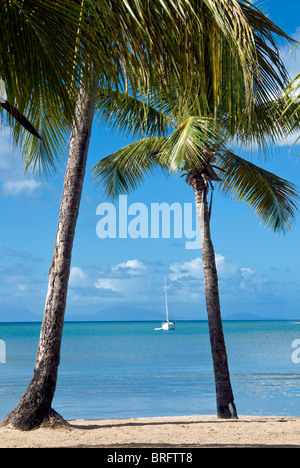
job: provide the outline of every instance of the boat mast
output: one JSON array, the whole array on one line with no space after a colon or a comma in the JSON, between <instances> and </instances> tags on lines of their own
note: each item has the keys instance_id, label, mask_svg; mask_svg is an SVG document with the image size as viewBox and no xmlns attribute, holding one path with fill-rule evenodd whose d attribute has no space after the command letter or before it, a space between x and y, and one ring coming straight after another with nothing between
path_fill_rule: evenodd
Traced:
<instances>
[{"instance_id":1,"label":"boat mast","mask_svg":"<svg viewBox=\"0 0 300 468\"><path fill-rule=\"evenodd\" d=\"M166 309L166 314L167 322L169 321L168 310L167 294L166 279L165 275L164 277L165 287L165 293Z\"/></svg>"}]
</instances>

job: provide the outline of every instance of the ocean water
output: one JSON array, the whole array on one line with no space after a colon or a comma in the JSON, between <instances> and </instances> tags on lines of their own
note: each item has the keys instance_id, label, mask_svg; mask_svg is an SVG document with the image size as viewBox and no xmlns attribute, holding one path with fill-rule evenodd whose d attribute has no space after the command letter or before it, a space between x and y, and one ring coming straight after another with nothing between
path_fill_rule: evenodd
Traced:
<instances>
[{"instance_id":1,"label":"ocean water","mask_svg":"<svg viewBox=\"0 0 300 468\"><path fill-rule=\"evenodd\" d=\"M161 324L156 322L130 323L74 323L65 323L57 389L53 406L65 419L92 419L191 415L197 414L212 415L216 414L214 379L209 341L208 326L206 322L178 322L175 331L166 332L153 330ZM239 415L261 415L300 416L300 365L295 358L300 356L292 346L296 339L300 348L300 324L293 322L225 322L224 327L233 391ZM6 363L0 363L0 421L16 406L32 377L41 324L33 323L5 324L0 322L0 339L6 343Z\"/></svg>"}]
</instances>

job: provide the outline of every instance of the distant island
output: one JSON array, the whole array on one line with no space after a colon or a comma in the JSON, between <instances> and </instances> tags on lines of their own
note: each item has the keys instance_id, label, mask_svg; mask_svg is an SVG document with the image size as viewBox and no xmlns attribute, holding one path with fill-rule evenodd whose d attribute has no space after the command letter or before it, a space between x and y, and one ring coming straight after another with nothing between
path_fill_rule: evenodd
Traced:
<instances>
[{"instance_id":1,"label":"distant island","mask_svg":"<svg viewBox=\"0 0 300 468\"><path fill-rule=\"evenodd\" d=\"M145 321L159 322L163 321L165 317L163 308L161 312L155 310L149 310L127 305L110 308L94 313L72 313L69 309L66 313L65 322L124 322L130 321L134 322ZM40 315L32 313L28 308L0 308L0 323L33 322L42 322L42 312ZM282 317L262 316L246 313L238 314L223 314L223 321L237 321L242 320L246 321L271 320L293 320L297 323L300 323L299 316ZM176 313L172 314L172 319L178 321L190 321L207 320L206 314L202 313L201 315L196 312L191 312L189 315L184 313L180 314Z\"/></svg>"}]
</instances>

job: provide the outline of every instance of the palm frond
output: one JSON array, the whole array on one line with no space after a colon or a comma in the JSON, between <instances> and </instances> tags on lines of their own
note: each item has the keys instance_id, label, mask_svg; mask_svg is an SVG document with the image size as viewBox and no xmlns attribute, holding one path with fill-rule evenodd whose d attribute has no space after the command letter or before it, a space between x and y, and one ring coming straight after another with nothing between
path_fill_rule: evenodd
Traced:
<instances>
[{"instance_id":1,"label":"palm frond","mask_svg":"<svg viewBox=\"0 0 300 468\"><path fill-rule=\"evenodd\" d=\"M15 113L1 121L12 127L13 142L21 148L24 158L28 155L27 169L30 161L35 161L33 167L47 167L47 170L54 168L57 160L61 160L63 155L57 148L58 141L63 131L57 127L63 122L61 116L57 116L59 111L70 123L74 114L74 93L77 85L80 80L80 74L86 58L83 47L87 46L88 40L82 36L87 29L87 21L82 21L80 33L78 33L78 22L80 17L81 7L80 3L69 0L58 2L47 0L16 0L12 1L4 0L0 5L0 20L2 26L0 30L0 77L5 81L8 102L31 122L39 135L43 135L43 144L34 137L24 132L22 126L15 121ZM76 54L75 47L77 38L80 37ZM55 140L57 145L52 145Z\"/></svg>"},{"instance_id":2,"label":"palm frond","mask_svg":"<svg viewBox=\"0 0 300 468\"><path fill-rule=\"evenodd\" d=\"M222 181L219 188L226 193L230 194L239 201L244 201L256 214L263 224L276 232L283 231L284 233L289 230L295 217L295 213L298 207L297 203L299 199L299 195L294 184L264 169L259 167L229 151L221 153L217 164L224 172L222 172Z\"/></svg>"},{"instance_id":3,"label":"palm frond","mask_svg":"<svg viewBox=\"0 0 300 468\"><path fill-rule=\"evenodd\" d=\"M286 101L286 105L282 112L280 120L288 119L288 127L286 132L286 136L288 136L295 132L298 134L295 138L293 145L297 144L300 139L299 133L300 119L300 72L287 86L284 91ZM296 45L300 45L300 41L299 43Z\"/></svg>"},{"instance_id":4,"label":"palm frond","mask_svg":"<svg viewBox=\"0 0 300 468\"><path fill-rule=\"evenodd\" d=\"M244 79L245 91L248 98L252 99L253 86L252 75L255 65L255 51L253 31L243 12L241 3L235 0L229 2L226 0L221 0L217 2L212 0L205 0L204 2L220 28L224 33L226 39L232 51L234 51L237 55ZM249 63L252 66L249 68Z\"/></svg>"},{"instance_id":5,"label":"palm frond","mask_svg":"<svg viewBox=\"0 0 300 468\"><path fill-rule=\"evenodd\" d=\"M93 178L102 188L105 194L109 197L115 197L123 193L131 192L144 180L145 174L154 172L157 168L166 169L164 163L160 160L159 153L166 139L165 137L154 137L141 140L128 145L120 150L101 160L91 171Z\"/></svg>"},{"instance_id":6,"label":"palm frond","mask_svg":"<svg viewBox=\"0 0 300 468\"><path fill-rule=\"evenodd\" d=\"M14 128L13 137L16 130L18 132L16 141L16 145L19 139L22 143L22 158L24 159L26 171L38 172L39 176L48 177L51 173L56 172L57 165L62 166L69 141L70 135L70 127L67 119L63 114L63 105L61 106L62 112L57 116L57 109L48 104L47 109L43 106L33 109L34 120L38 123L42 140L35 139L30 135L22 130L18 131L18 129Z\"/></svg>"},{"instance_id":7,"label":"palm frond","mask_svg":"<svg viewBox=\"0 0 300 468\"><path fill-rule=\"evenodd\" d=\"M225 138L224 130L213 121L215 120L196 117L189 117L178 126L174 132L168 136L161 151L161 159L170 167L170 171L175 172L185 167L194 171L201 170L205 161L205 153L211 151L216 146L220 147Z\"/></svg>"},{"instance_id":8,"label":"palm frond","mask_svg":"<svg viewBox=\"0 0 300 468\"><path fill-rule=\"evenodd\" d=\"M251 120L248 123L248 125L242 125L238 127L235 135L235 139L238 140L240 145L247 147L254 145L265 150L271 145L279 142L283 140L287 134L291 134L300 130L300 106L296 103L292 101L289 102L288 96L283 96L283 97L259 104L254 106Z\"/></svg>"},{"instance_id":9,"label":"palm frond","mask_svg":"<svg viewBox=\"0 0 300 468\"><path fill-rule=\"evenodd\" d=\"M280 47L278 44L278 39L291 43L295 41L290 37L265 14L251 2L247 1L242 1L241 7L246 19L253 31L254 40L256 49L257 69L254 75L254 81L256 97L256 103L260 104L272 99L278 98L282 89L287 83L289 79L289 75L280 55Z\"/></svg>"},{"instance_id":10,"label":"palm frond","mask_svg":"<svg viewBox=\"0 0 300 468\"><path fill-rule=\"evenodd\" d=\"M107 125L112 129L129 135L142 137L146 135L150 137L156 135L161 136L165 136L172 127L173 129L176 125L171 116L171 110L166 102L164 102L157 97L149 95L145 101L142 97L133 96L126 92L122 92L99 87L97 94L97 99L95 111L100 123Z\"/></svg>"}]
</instances>

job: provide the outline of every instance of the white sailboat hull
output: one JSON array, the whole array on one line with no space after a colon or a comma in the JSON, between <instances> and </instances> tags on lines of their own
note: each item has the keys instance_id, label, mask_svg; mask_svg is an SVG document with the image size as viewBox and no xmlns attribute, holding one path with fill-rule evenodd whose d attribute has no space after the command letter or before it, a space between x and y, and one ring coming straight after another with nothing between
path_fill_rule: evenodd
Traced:
<instances>
[{"instance_id":1,"label":"white sailboat hull","mask_svg":"<svg viewBox=\"0 0 300 468\"><path fill-rule=\"evenodd\" d=\"M163 322L162 325L162 330L174 330L176 327L175 322Z\"/></svg>"}]
</instances>

